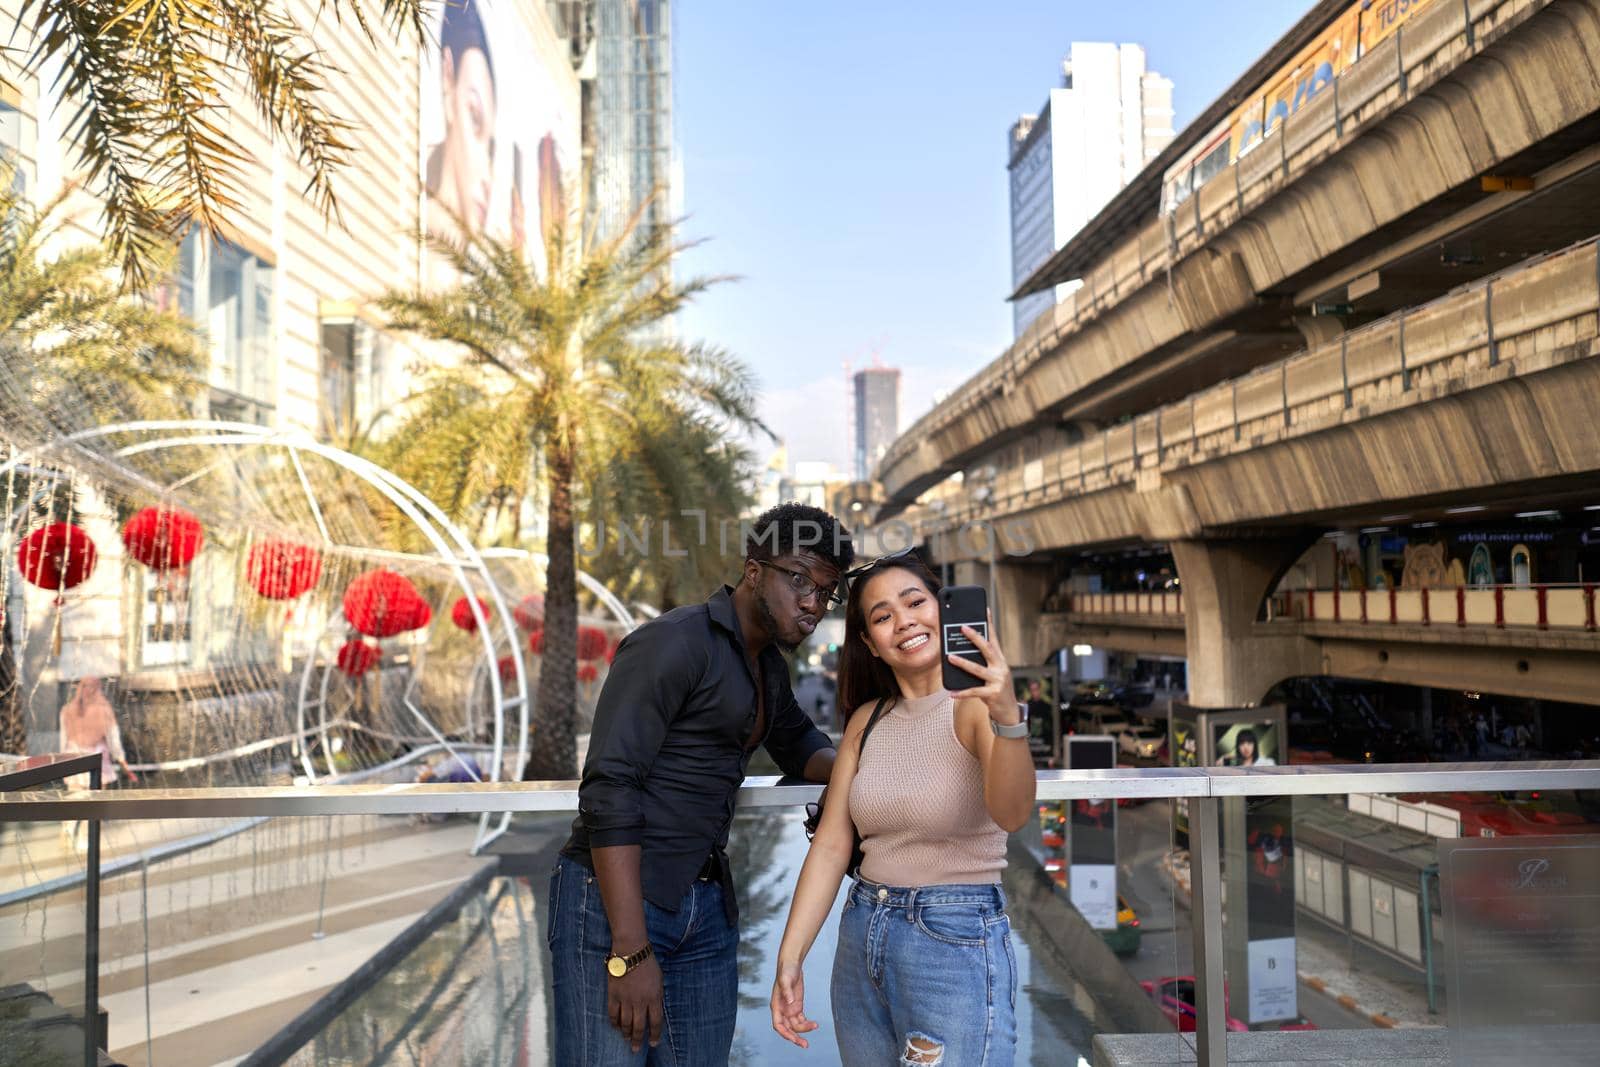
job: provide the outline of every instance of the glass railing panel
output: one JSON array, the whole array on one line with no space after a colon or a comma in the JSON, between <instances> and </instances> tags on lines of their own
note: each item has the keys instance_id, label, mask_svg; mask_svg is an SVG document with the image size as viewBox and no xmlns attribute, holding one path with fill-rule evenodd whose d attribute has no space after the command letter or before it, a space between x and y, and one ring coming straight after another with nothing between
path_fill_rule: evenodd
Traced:
<instances>
[{"instance_id":1,"label":"glass railing panel","mask_svg":"<svg viewBox=\"0 0 1600 1067\"><path fill-rule=\"evenodd\" d=\"M1427 769L1377 767L1172 770L1043 774L1038 816L1010 839L1004 880L1018 972L1018 1062L1116 1062L1113 1046L1147 1059L1200 1023L1199 992L1215 974L1232 1059L1508 1062L1507 1046L1529 1050L1525 1062L1586 1062L1595 1039L1600 933L1597 794L1533 786L1595 782L1593 765L1499 764L1446 779ZM557 810L522 814L478 856L476 815L419 815L424 806L488 807L496 792L438 787L104 794L85 803L124 806L106 827L99 981L113 1058L125 1063L551 1062L548 877L572 820L570 788L505 794ZM837 1058L829 990L838 925L837 903L807 962L808 1012L823 1025L803 1053L771 1033L768 1002L783 925L808 846L801 823L807 791L760 785L741 798L730 845L743 911L734 1063L825 1063ZM33 984L70 1007L83 956L72 923L75 867L71 823L4 823L8 882L6 982ZM1116 926L1107 923L1092 877L1112 869ZM1218 971L1196 962L1197 923L1219 947ZM1197 832L1211 811L1221 840L1215 869ZM291 802L295 811L374 809L366 815L258 814ZM1196 919L1209 914L1207 869L1215 871L1216 923ZM1173 798L1137 794L1190 792L1181 809ZM1497 783L1523 793L1483 793Z\"/></svg>"},{"instance_id":2,"label":"glass railing panel","mask_svg":"<svg viewBox=\"0 0 1600 1067\"><path fill-rule=\"evenodd\" d=\"M1600 793L1567 790L1502 792L1430 791L1421 779L1415 792L1224 798L1220 803L1224 956L1228 1031L1278 1033L1255 1047L1328 1051L1334 1041L1348 1058L1434 1057L1458 1064L1591 1063L1600 1031Z\"/></svg>"},{"instance_id":3,"label":"glass railing panel","mask_svg":"<svg viewBox=\"0 0 1600 1067\"><path fill-rule=\"evenodd\" d=\"M0 1059L19 1064L37 1064L53 1067L85 1063L85 957L88 936L85 886L88 840L88 825L47 822L0 823L0 1050ZM33 896L41 886L57 883L67 888L47 897Z\"/></svg>"},{"instance_id":4,"label":"glass railing panel","mask_svg":"<svg viewBox=\"0 0 1600 1067\"><path fill-rule=\"evenodd\" d=\"M96 1036L103 1032L104 1020L85 1007L95 999L89 987L98 974L92 964L99 952L99 931L90 906L96 890L87 877L92 857L103 845L96 823L38 821L0 822L0 1062L42 1065L93 1064ZM0 792L58 797L91 787L99 767L99 756L0 757Z\"/></svg>"}]
</instances>

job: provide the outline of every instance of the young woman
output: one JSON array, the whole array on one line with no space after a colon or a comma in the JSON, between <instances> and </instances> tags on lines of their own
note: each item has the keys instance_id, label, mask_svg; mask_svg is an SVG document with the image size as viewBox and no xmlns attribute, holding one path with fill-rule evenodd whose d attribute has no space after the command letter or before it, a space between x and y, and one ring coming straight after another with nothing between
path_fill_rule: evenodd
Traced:
<instances>
[{"instance_id":1,"label":"young woman","mask_svg":"<svg viewBox=\"0 0 1600 1067\"><path fill-rule=\"evenodd\" d=\"M963 627L986 660L986 667L952 657L952 661L982 682L953 696L942 687L936 579L914 555L876 561L852 573L840 667L840 707L853 709L832 772L828 801L799 880L780 951L770 1010L775 1031L804 1049L818 1024L805 1015L802 964L838 892L859 830L865 860L846 892L832 979L832 1007L841 1060L845 1067L876 1067L896 1063L1008 1067L1014 1057L1016 973L1001 883L1008 833L1021 828L1034 809L1035 775L1009 669L998 645ZM882 700L882 710L863 745L861 735Z\"/></svg>"}]
</instances>

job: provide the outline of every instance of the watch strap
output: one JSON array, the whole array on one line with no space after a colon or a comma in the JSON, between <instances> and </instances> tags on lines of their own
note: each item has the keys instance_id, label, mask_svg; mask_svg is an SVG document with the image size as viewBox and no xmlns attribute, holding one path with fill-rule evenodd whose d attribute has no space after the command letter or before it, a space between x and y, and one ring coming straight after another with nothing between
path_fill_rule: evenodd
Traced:
<instances>
[{"instance_id":1,"label":"watch strap","mask_svg":"<svg viewBox=\"0 0 1600 1067\"><path fill-rule=\"evenodd\" d=\"M996 737L1007 739L1021 739L1029 736L1029 725L1024 714L1023 719L1017 723L1008 725L1001 724L992 718L989 720L992 731Z\"/></svg>"},{"instance_id":2,"label":"watch strap","mask_svg":"<svg viewBox=\"0 0 1600 1067\"><path fill-rule=\"evenodd\" d=\"M652 945L647 941L643 947L628 955L624 956L613 952L608 959L608 965L611 960L621 960L624 969L622 974L626 975L652 955Z\"/></svg>"}]
</instances>

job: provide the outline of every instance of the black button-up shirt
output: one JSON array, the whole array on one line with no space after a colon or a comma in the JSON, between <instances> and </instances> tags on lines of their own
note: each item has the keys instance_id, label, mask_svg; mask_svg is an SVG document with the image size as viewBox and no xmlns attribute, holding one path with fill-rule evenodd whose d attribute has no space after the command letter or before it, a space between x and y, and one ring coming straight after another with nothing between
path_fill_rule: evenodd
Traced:
<instances>
[{"instance_id":1,"label":"black button-up shirt","mask_svg":"<svg viewBox=\"0 0 1600 1067\"><path fill-rule=\"evenodd\" d=\"M753 749L757 712L756 691L729 588L725 586L702 604L678 607L641 626L621 642L598 701L579 793L579 812L563 854L593 868L590 848L640 844L642 896L659 907L673 912L715 849L719 855L727 844L736 796ZM760 740L786 775L801 776L811 756L832 744L801 709L792 692L784 658L771 643L757 657L764 683L765 733ZM730 920L737 921L737 905L727 863L719 864Z\"/></svg>"}]
</instances>

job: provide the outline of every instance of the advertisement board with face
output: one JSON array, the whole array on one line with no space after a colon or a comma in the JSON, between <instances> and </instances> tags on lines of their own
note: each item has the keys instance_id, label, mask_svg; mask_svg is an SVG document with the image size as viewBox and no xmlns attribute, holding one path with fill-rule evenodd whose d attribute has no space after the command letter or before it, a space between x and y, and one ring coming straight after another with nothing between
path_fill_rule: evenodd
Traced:
<instances>
[{"instance_id":1,"label":"advertisement board with face","mask_svg":"<svg viewBox=\"0 0 1600 1067\"><path fill-rule=\"evenodd\" d=\"M1015 699L1025 706L1029 730L1030 751L1036 764L1054 766L1059 761L1061 732L1058 693L1058 672L1053 668L1015 668L1012 672Z\"/></svg>"},{"instance_id":2,"label":"advertisement board with face","mask_svg":"<svg viewBox=\"0 0 1600 1067\"><path fill-rule=\"evenodd\" d=\"M577 83L565 54L540 5L524 0L456 0L434 7L429 46L422 53L421 162L426 194L425 229L442 234L482 234L520 250L541 274L545 264L545 236L553 222L565 219L577 174L579 139Z\"/></svg>"},{"instance_id":3,"label":"advertisement board with face","mask_svg":"<svg viewBox=\"0 0 1600 1067\"><path fill-rule=\"evenodd\" d=\"M1234 767L1275 766L1280 762L1279 734L1275 723L1268 722L1254 723L1219 723L1213 725L1213 765Z\"/></svg>"}]
</instances>

